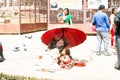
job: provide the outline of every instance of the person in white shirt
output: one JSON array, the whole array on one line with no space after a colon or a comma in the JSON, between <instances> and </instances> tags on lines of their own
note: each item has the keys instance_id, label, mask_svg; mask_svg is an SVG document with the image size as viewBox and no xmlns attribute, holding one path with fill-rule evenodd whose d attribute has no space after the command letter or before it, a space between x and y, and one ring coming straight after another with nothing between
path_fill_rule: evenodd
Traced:
<instances>
[{"instance_id":1,"label":"person in white shirt","mask_svg":"<svg viewBox=\"0 0 120 80\"><path fill-rule=\"evenodd\" d=\"M115 26L114 21L115 15L116 17L117 9L116 8L112 8L112 14L110 16L110 37L111 41L110 39L111 43L110 46L113 47L115 46L115 42L114 39L115 41L114 36L114 32Z\"/></svg>"}]
</instances>

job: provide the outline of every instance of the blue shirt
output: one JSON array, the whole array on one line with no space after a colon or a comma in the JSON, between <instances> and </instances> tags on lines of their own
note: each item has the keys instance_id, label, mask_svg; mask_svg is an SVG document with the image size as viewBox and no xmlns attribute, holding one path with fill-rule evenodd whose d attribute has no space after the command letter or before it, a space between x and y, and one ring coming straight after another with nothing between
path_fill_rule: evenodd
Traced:
<instances>
[{"instance_id":1,"label":"blue shirt","mask_svg":"<svg viewBox=\"0 0 120 80\"><path fill-rule=\"evenodd\" d=\"M104 32L108 32L109 28L110 28L110 24L106 13L102 12L103 11L99 11L93 16L92 23L94 25L96 25L96 30L99 31Z\"/></svg>"}]
</instances>

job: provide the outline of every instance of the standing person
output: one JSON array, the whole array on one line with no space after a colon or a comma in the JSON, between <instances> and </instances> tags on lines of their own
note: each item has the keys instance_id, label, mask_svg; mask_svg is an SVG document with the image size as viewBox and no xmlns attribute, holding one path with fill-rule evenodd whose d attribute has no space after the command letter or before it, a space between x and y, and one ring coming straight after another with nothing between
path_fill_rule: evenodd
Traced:
<instances>
[{"instance_id":1,"label":"standing person","mask_svg":"<svg viewBox=\"0 0 120 80\"><path fill-rule=\"evenodd\" d=\"M65 8L64 11L63 23L70 25L72 25L72 15L70 13L68 8Z\"/></svg>"},{"instance_id":2,"label":"standing person","mask_svg":"<svg viewBox=\"0 0 120 80\"><path fill-rule=\"evenodd\" d=\"M120 11L118 11L116 16L114 20L115 26L116 24L115 33L115 41L117 54L117 60L118 60L115 66L116 69L120 70Z\"/></svg>"},{"instance_id":3,"label":"standing person","mask_svg":"<svg viewBox=\"0 0 120 80\"><path fill-rule=\"evenodd\" d=\"M92 25L96 25L97 40L97 44L96 53L97 55L101 55L101 50L102 40L104 43L104 55L106 56L110 56L109 51L108 53L109 41L109 30L110 26L109 21L107 15L104 11L105 11L105 6L104 5L100 5L98 9L99 11L98 12L94 14L92 21Z\"/></svg>"},{"instance_id":4,"label":"standing person","mask_svg":"<svg viewBox=\"0 0 120 80\"><path fill-rule=\"evenodd\" d=\"M0 62L3 62L5 59L3 53L3 49L1 41L0 44Z\"/></svg>"},{"instance_id":5,"label":"standing person","mask_svg":"<svg viewBox=\"0 0 120 80\"><path fill-rule=\"evenodd\" d=\"M110 24L111 22L110 29L110 34L111 38L110 36L111 40L110 39L111 43L110 45L113 49L115 46L114 42L115 44L114 39L115 41L114 36L114 31L115 27L114 20L115 17L117 12L116 8L113 8L112 10L112 14L110 16Z\"/></svg>"}]
</instances>

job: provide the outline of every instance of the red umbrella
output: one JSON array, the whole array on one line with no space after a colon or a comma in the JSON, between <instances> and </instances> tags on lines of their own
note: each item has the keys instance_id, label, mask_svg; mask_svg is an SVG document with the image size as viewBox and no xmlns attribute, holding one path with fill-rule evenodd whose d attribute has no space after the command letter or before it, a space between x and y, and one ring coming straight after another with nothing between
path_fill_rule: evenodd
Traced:
<instances>
[{"instance_id":1,"label":"red umbrella","mask_svg":"<svg viewBox=\"0 0 120 80\"><path fill-rule=\"evenodd\" d=\"M61 33L62 33L64 37L66 37L69 42L70 42L71 46L71 47L76 46L79 44L83 43L86 39L86 34L82 31L77 29L71 28L57 28L55 29L49 30L44 33L41 38L42 42L46 44L47 46L49 42L52 38L53 38L56 32Z\"/></svg>"}]
</instances>

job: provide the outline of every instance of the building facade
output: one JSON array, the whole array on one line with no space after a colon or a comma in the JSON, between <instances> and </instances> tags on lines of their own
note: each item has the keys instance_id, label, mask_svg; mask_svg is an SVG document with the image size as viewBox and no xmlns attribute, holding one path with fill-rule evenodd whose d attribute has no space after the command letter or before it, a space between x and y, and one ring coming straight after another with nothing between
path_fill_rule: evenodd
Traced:
<instances>
[{"instance_id":1,"label":"building facade","mask_svg":"<svg viewBox=\"0 0 120 80\"><path fill-rule=\"evenodd\" d=\"M46 29L47 29L47 14L48 1L46 0L0 0L0 33L7 34L20 34L30 32Z\"/></svg>"},{"instance_id":2,"label":"building facade","mask_svg":"<svg viewBox=\"0 0 120 80\"><path fill-rule=\"evenodd\" d=\"M70 8L70 13L73 17L73 26L75 26L75 28L81 29L87 33L88 32L93 33L90 31L89 24L94 14L97 10L96 5L97 7L96 2L99 6L100 3L105 3L106 7L107 5L106 12L107 13L109 17L111 13L111 8L114 7L118 8L120 3L120 0L104 0L107 2L103 2L103 0L5 0L0 0L0 34L20 34L24 33L33 32L46 29L51 29L56 27L56 25L58 25L57 17L56 17L58 12L58 8L61 7L66 8L64 7ZM55 5L57 6L52 6L56 4L53 2L59 2ZM93 8L89 5L94 5L94 8ZM96 3L94 3L95 1Z\"/></svg>"}]
</instances>

